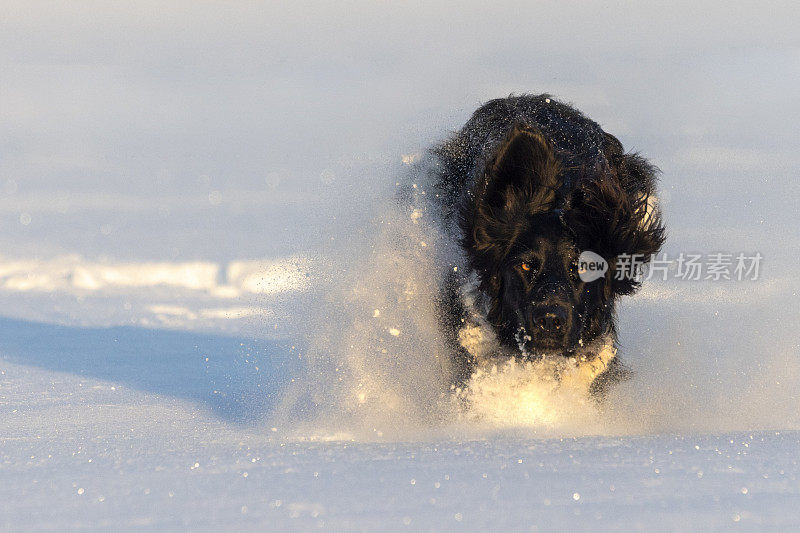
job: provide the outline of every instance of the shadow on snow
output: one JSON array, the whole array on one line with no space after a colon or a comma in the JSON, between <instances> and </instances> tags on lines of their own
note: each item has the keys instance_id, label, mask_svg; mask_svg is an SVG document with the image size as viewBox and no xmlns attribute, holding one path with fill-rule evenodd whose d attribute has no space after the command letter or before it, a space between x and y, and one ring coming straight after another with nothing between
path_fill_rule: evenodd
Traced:
<instances>
[{"instance_id":1,"label":"shadow on snow","mask_svg":"<svg viewBox=\"0 0 800 533\"><path fill-rule=\"evenodd\" d=\"M106 328L64 326L0 317L0 358L10 362L119 383L143 391L206 403L216 415L226 420L241 424L254 424L264 419L272 411L299 363L298 352L292 349L289 341L273 341L190 332L140 328L127 326Z\"/></svg>"}]
</instances>

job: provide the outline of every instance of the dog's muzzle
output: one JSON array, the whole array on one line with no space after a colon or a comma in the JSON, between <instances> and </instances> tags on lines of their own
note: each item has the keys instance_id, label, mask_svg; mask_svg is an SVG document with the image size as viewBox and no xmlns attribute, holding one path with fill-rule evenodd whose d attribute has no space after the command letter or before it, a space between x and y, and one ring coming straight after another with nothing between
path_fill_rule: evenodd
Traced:
<instances>
[{"instance_id":1,"label":"dog's muzzle","mask_svg":"<svg viewBox=\"0 0 800 533\"><path fill-rule=\"evenodd\" d=\"M569 313L564 306L556 304L540 305L529 306L524 313L524 328L527 334L526 343L526 348L534 350L562 350L566 348L569 328Z\"/></svg>"}]
</instances>

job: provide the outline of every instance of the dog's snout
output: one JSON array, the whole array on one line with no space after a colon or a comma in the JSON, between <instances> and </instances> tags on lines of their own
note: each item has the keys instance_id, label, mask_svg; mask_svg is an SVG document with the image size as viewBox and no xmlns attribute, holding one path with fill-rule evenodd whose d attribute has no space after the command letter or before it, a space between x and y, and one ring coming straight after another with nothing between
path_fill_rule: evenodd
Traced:
<instances>
[{"instance_id":1,"label":"dog's snout","mask_svg":"<svg viewBox=\"0 0 800 533\"><path fill-rule=\"evenodd\" d=\"M559 306L536 307L533 312L533 322L535 327L544 333L554 335L562 333L567 321L567 314L565 309Z\"/></svg>"},{"instance_id":2,"label":"dog's snout","mask_svg":"<svg viewBox=\"0 0 800 533\"><path fill-rule=\"evenodd\" d=\"M566 283L562 283L557 281L551 281L551 282L540 285L534 293L534 297L541 302L549 301L551 302L566 298L569 296L569 289Z\"/></svg>"}]
</instances>

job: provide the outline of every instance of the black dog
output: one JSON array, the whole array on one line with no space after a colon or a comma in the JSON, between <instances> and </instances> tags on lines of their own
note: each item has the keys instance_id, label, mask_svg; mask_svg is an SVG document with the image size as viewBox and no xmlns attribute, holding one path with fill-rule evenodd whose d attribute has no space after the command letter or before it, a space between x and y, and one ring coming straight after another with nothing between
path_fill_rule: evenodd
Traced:
<instances>
[{"instance_id":1,"label":"black dog","mask_svg":"<svg viewBox=\"0 0 800 533\"><path fill-rule=\"evenodd\" d=\"M572 107L545 95L535 96L523 95L494 100L480 107L459 133L433 150L437 201L445 227L460 243L463 258L452 265L442 295L442 317L451 341L457 346L461 383L482 363L500 357L571 361L594 393L625 372L616 357L615 302L619 296L635 293L640 283L631 268L620 276L617 266L621 256L648 259L663 245L664 230L655 200L656 169L640 156L625 153L620 141ZM587 250L605 259L609 268L599 280L583 281L577 257Z\"/></svg>"}]
</instances>

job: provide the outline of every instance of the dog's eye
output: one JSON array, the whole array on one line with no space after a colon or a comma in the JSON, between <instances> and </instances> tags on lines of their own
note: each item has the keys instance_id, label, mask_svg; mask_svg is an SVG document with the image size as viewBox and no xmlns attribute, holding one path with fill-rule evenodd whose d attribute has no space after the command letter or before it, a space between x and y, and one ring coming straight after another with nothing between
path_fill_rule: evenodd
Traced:
<instances>
[{"instance_id":1,"label":"dog's eye","mask_svg":"<svg viewBox=\"0 0 800 533\"><path fill-rule=\"evenodd\" d=\"M533 262L529 261L524 261L518 264L522 275L526 278L531 278L535 274L536 270L536 266Z\"/></svg>"}]
</instances>

